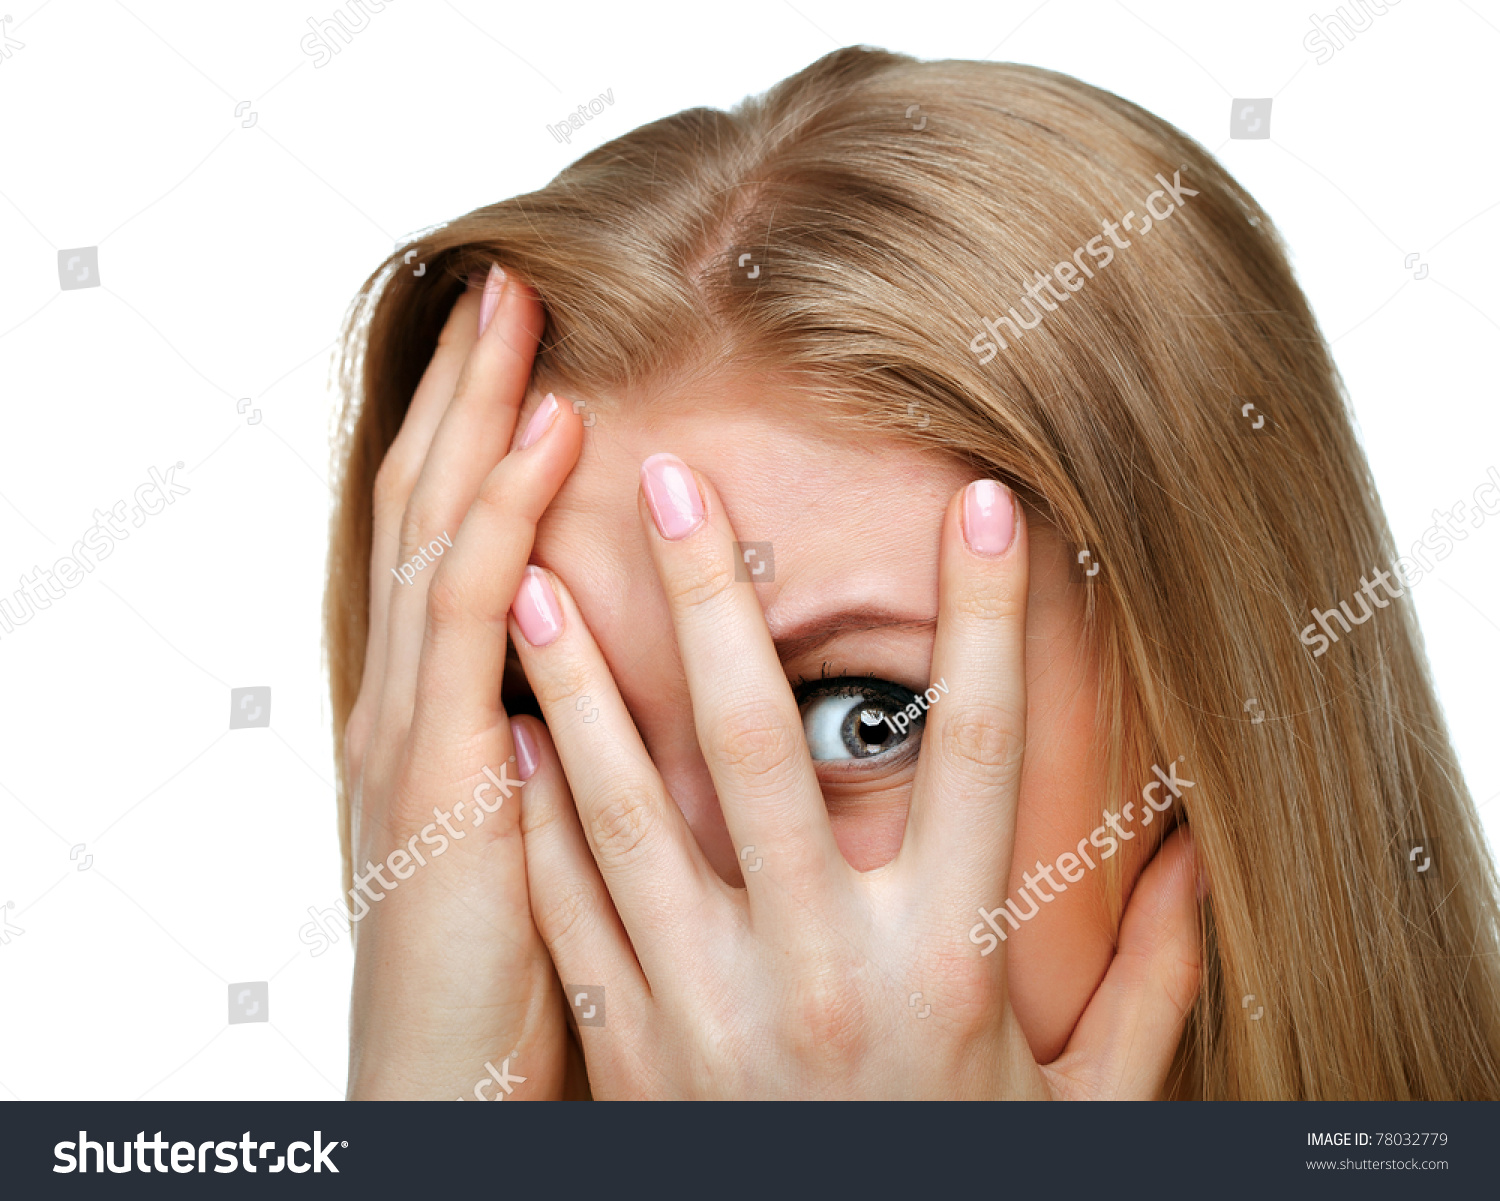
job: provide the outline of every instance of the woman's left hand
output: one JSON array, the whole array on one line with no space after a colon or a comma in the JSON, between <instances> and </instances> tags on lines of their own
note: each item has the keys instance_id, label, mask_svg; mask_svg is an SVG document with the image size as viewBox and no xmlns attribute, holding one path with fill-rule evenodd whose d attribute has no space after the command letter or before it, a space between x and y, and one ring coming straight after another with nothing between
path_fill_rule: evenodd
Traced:
<instances>
[{"instance_id":1,"label":"woman's left hand","mask_svg":"<svg viewBox=\"0 0 1500 1201\"><path fill-rule=\"evenodd\" d=\"M511 616L513 638L549 727L536 774L565 772L569 788L525 789L522 820L533 913L564 983L604 992L583 998L606 1023L579 1022L590 1085L598 1098L1155 1098L1160 1094L1198 984L1199 939L1193 850L1183 833L1170 837L1138 880L1123 920L1115 957L1058 1060L1039 1067L1007 1000L1005 943L986 958L968 938L977 908L997 905L1007 892L1025 735L1024 639L1029 554L1024 517L1004 486L981 480L953 498L943 522L939 613L932 674L950 689L928 714L903 845L890 865L864 874L848 865L835 841L794 698L778 659L754 588L736 580L733 532L714 489L674 457L662 455L643 465L642 517L671 610L703 751L735 846L746 849L745 889L729 886L711 868L653 765L575 604L555 576L530 567ZM575 707L585 693L600 715L585 725Z\"/></svg>"}]
</instances>

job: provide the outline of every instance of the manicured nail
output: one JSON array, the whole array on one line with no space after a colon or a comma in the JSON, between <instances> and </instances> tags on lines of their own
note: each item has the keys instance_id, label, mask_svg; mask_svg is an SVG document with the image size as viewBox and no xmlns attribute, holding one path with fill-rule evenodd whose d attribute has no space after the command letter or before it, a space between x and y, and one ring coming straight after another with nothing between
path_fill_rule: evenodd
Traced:
<instances>
[{"instance_id":1,"label":"manicured nail","mask_svg":"<svg viewBox=\"0 0 1500 1201\"><path fill-rule=\"evenodd\" d=\"M667 452L650 456L641 464L642 483L651 513L661 535L668 540L679 540L695 530L704 520L705 506L692 473L682 460Z\"/></svg>"},{"instance_id":2,"label":"manicured nail","mask_svg":"<svg viewBox=\"0 0 1500 1201\"><path fill-rule=\"evenodd\" d=\"M533 414L528 423L521 438L518 449L524 450L539 440L552 425L559 410L559 405L554 395L549 392L543 402Z\"/></svg>"},{"instance_id":3,"label":"manicured nail","mask_svg":"<svg viewBox=\"0 0 1500 1201\"><path fill-rule=\"evenodd\" d=\"M507 275L498 264L493 264L490 269L485 281L479 320L479 333L482 335L489 324L498 306L507 281Z\"/></svg>"},{"instance_id":4,"label":"manicured nail","mask_svg":"<svg viewBox=\"0 0 1500 1201\"><path fill-rule=\"evenodd\" d=\"M1009 547L1013 539L1015 527L1014 502L1009 490L994 480L982 480L971 483L966 490L963 509L963 525L966 542L974 553L989 556L999 555Z\"/></svg>"},{"instance_id":5,"label":"manicured nail","mask_svg":"<svg viewBox=\"0 0 1500 1201\"><path fill-rule=\"evenodd\" d=\"M520 780L526 781L534 774L539 760L539 752L533 737L524 724L514 718L509 722L517 760L517 769Z\"/></svg>"},{"instance_id":6,"label":"manicured nail","mask_svg":"<svg viewBox=\"0 0 1500 1201\"><path fill-rule=\"evenodd\" d=\"M534 647L544 647L554 640L562 630L563 617L557 598L545 572L534 566L528 566L512 607L512 611L527 641Z\"/></svg>"}]
</instances>

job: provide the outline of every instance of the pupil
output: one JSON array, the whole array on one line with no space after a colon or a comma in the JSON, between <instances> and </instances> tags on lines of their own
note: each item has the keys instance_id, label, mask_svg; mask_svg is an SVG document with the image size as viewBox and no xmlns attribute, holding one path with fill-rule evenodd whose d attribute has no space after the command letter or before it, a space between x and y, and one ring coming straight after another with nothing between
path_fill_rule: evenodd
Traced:
<instances>
[{"instance_id":1,"label":"pupil","mask_svg":"<svg viewBox=\"0 0 1500 1201\"><path fill-rule=\"evenodd\" d=\"M887 723L883 709L872 706L864 706L857 709L858 721L852 724L851 733L855 734L862 750L869 754L879 753L895 737L895 733Z\"/></svg>"}]
</instances>

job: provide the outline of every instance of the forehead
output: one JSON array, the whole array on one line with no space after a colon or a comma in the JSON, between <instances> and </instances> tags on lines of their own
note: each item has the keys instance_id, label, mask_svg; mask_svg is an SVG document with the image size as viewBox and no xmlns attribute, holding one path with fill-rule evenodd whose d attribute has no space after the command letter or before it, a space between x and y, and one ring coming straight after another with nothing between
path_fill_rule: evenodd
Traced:
<instances>
[{"instance_id":1,"label":"forehead","mask_svg":"<svg viewBox=\"0 0 1500 1201\"><path fill-rule=\"evenodd\" d=\"M731 381L698 393L618 400L571 396L588 425L580 460L539 527L534 560L555 571L580 594L590 589L617 597L611 608L626 609L658 591L637 503L640 462L654 453L672 452L708 478L717 490L741 544L757 543L751 565L766 564L761 598L773 633L835 607L872 602L927 618L935 614L939 528L948 500L974 475L971 469L940 453L892 438L834 430L816 398L745 381Z\"/></svg>"}]
</instances>

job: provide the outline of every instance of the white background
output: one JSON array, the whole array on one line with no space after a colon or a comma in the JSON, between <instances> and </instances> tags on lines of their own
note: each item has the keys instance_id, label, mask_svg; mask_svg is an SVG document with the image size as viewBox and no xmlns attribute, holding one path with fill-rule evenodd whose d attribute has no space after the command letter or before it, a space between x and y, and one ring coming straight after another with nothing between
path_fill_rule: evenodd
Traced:
<instances>
[{"instance_id":1,"label":"white background","mask_svg":"<svg viewBox=\"0 0 1500 1201\"><path fill-rule=\"evenodd\" d=\"M104 510L175 461L190 492L130 534L95 572L0 643L0 899L16 935L0 948L0 1098L333 1098L343 1095L349 967L347 940L316 960L296 937L309 905L329 906L340 891L328 702L319 621L329 505L330 350L346 305L367 273L405 234L544 183L579 153L645 122L693 105L729 106L842 45L862 43L920 56L1011 59L1063 70L1146 106L1214 150L1277 221L1346 380L1398 546L1406 547L1500 462L1495 375L1500 177L1492 113L1500 2L1411 1L1391 8L1322 66L1304 46L1311 4L1083 3L884 4L803 0L723 7L686 3L537 5L393 0L321 68L299 43L342 4L11 1L0 79L0 593L66 553ZM1470 535L1414 592L1440 694L1493 842L1500 838L1500 700L1500 517ZM1232 99L1274 96L1270 141L1228 140ZM270 728L228 731L230 687L272 687ZM269 980L269 1023L226 1025L228 984ZM59 291L58 250L98 245L100 288ZM615 102L564 146L546 128L608 88Z\"/></svg>"}]
</instances>

